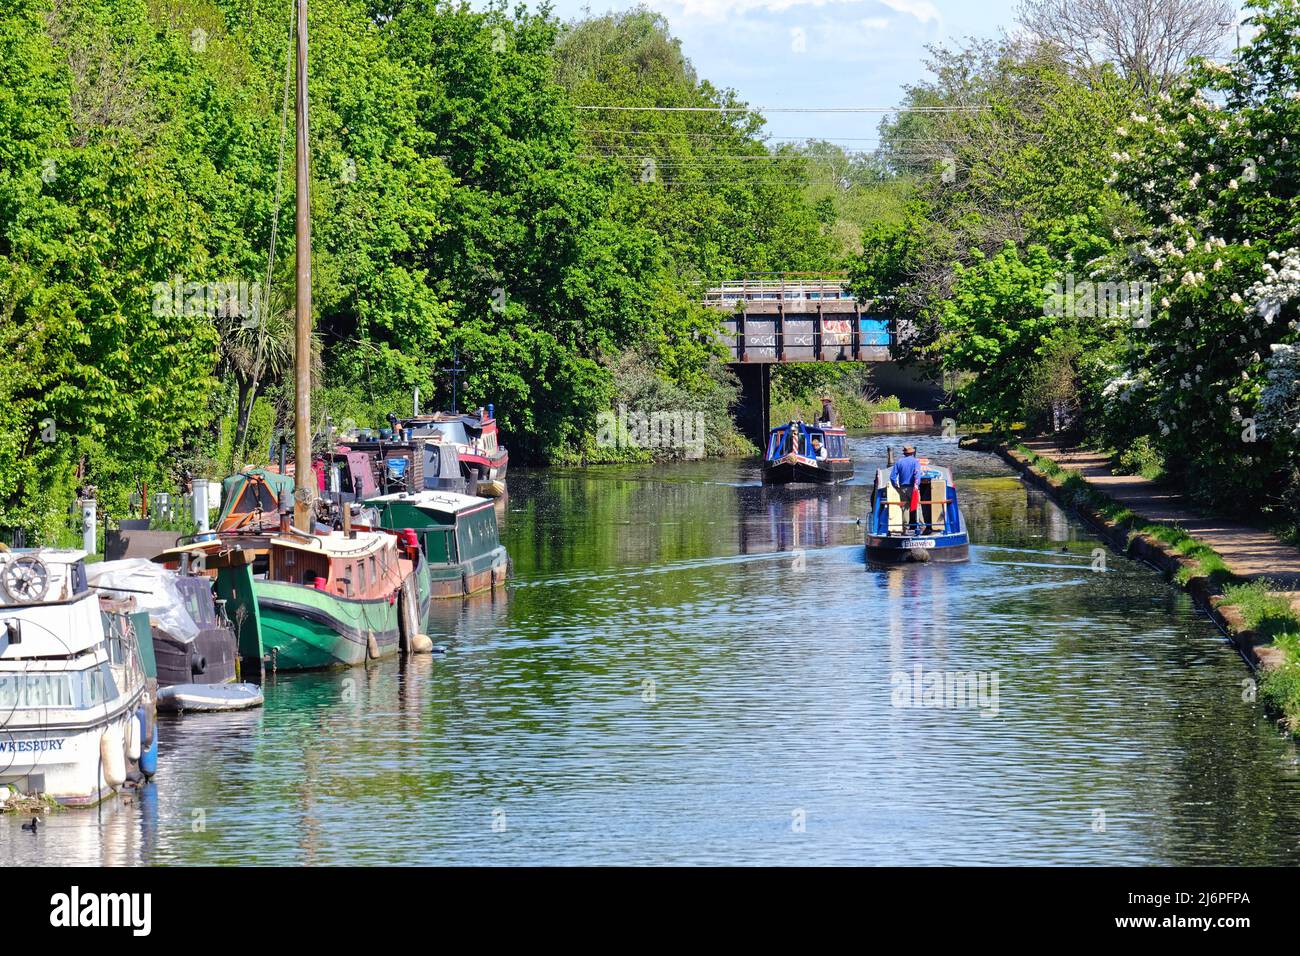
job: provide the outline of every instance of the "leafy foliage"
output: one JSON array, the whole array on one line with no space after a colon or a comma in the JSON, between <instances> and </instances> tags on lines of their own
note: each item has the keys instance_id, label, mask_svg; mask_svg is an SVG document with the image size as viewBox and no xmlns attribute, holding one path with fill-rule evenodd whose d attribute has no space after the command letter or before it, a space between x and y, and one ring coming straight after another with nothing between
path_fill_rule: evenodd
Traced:
<instances>
[{"instance_id":1,"label":"leafy foliage","mask_svg":"<svg viewBox=\"0 0 1300 956\"><path fill-rule=\"evenodd\" d=\"M599 412L631 399L710 409L711 449L733 448L726 413L736 387L720 368L714 314L697 303L704 282L755 271L827 269L837 248L811 194L803 157L770 155L755 114L620 114L578 110L577 105L744 105L697 77L659 16L643 9L566 25L542 10L479 9L429 0L339 1L312 5L310 56L315 424L378 423L419 388L426 405L449 406L453 356L466 371L459 396L463 405L495 404L508 442L527 461L572 460L591 450ZM257 4L244 0L0 0L0 439L0 525L53 541L63 531L77 486L95 485L104 512L121 516L137 480L164 487L186 468L213 474L264 457L293 419L288 383L293 315L294 216L291 4ZM233 313L212 288L243 289ZM655 160L662 175L643 178L641 156Z\"/></svg>"}]
</instances>

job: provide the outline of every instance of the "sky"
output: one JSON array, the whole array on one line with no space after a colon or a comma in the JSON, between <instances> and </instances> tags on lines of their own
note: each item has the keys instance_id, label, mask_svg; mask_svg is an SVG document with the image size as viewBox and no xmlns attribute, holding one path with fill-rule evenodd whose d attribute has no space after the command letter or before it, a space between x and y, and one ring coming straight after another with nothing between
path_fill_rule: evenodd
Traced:
<instances>
[{"instance_id":1,"label":"sky","mask_svg":"<svg viewBox=\"0 0 1300 956\"><path fill-rule=\"evenodd\" d=\"M955 42L967 37L996 37L1001 30L1014 31L1015 0L697 0L646 0L646 5L665 15L700 77L720 88L735 88L741 99L756 107L891 107L900 103L904 86L925 78L925 48L927 44ZM835 138L847 149L874 149L880 115L869 113L785 113L767 112L769 134L778 139ZM565 20L635 7L636 0L554 0L555 14Z\"/></svg>"}]
</instances>

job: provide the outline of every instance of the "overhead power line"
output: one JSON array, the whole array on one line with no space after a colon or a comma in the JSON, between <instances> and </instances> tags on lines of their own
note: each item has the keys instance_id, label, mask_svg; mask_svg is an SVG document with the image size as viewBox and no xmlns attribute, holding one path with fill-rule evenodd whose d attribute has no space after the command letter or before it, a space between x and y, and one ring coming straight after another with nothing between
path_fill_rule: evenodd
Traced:
<instances>
[{"instance_id":1,"label":"overhead power line","mask_svg":"<svg viewBox=\"0 0 1300 956\"><path fill-rule=\"evenodd\" d=\"M926 113L968 112L987 110L984 106L937 107L686 107L576 105L574 109L593 111L638 112L694 112L717 113L901 113L905 112Z\"/></svg>"},{"instance_id":2,"label":"overhead power line","mask_svg":"<svg viewBox=\"0 0 1300 956\"><path fill-rule=\"evenodd\" d=\"M697 132L677 130L662 130L658 131L598 128L579 128L583 134L605 134L642 137L682 137L713 139L736 139L740 134L733 132L727 133ZM771 136L771 140L777 142L808 142L812 141L835 142L883 142L883 137L853 137L807 135L803 136ZM900 137L889 139L889 142L912 142L941 143L947 141L924 137Z\"/></svg>"}]
</instances>

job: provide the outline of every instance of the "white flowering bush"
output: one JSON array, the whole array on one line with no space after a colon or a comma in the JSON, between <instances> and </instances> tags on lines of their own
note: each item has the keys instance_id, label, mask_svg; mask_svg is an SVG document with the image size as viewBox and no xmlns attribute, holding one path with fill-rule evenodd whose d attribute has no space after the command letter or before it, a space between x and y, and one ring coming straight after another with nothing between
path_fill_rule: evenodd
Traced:
<instances>
[{"instance_id":1,"label":"white flowering bush","mask_svg":"<svg viewBox=\"0 0 1300 956\"><path fill-rule=\"evenodd\" d=\"M1148 115L1136 113L1123 126L1113 185L1144 212L1149 225L1132 264L1132 276L1156 284L1158 305L1148 326L1132 331L1125 360L1101 393L1111 439L1120 445L1138 431L1152 437L1174 469L1219 501L1254 500L1269 475L1295 476L1297 444L1292 421L1296 410L1295 358L1300 298L1300 102L1294 95L1300 68L1300 5L1293 0L1260 0L1248 9L1259 32L1233 63L1194 66L1183 83L1161 96Z\"/></svg>"},{"instance_id":2,"label":"white flowering bush","mask_svg":"<svg viewBox=\"0 0 1300 956\"><path fill-rule=\"evenodd\" d=\"M1279 344L1272 347L1272 353L1266 365L1267 382L1261 394L1258 411L1258 423L1261 436L1279 443L1289 442L1294 445L1300 438L1300 346L1293 344Z\"/></svg>"}]
</instances>

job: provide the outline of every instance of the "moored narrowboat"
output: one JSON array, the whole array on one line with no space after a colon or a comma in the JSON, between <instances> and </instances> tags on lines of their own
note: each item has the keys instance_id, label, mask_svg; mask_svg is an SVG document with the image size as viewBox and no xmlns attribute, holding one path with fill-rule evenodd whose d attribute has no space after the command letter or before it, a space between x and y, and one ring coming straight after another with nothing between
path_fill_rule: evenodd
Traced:
<instances>
[{"instance_id":1,"label":"moored narrowboat","mask_svg":"<svg viewBox=\"0 0 1300 956\"><path fill-rule=\"evenodd\" d=\"M134 558L91 564L87 569L89 585L102 593L134 598L138 610L148 613L158 684L162 687L185 684L220 684L238 681L238 643L233 626L214 599L211 578L200 574L183 574L150 560Z\"/></svg>"},{"instance_id":2,"label":"moored narrowboat","mask_svg":"<svg viewBox=\"0 0 1300 956\"><path fill-rule=\"evenodd\" d=\"M158 561L176 560L182 551L216 574L215 590L235 624L245 676L259 670L301 670L354 665L405 651L414 653L426 628L430 595L428 564L417 545L385 531L338 531L310 534L292 529L264 536L196 542L160 555Z\"/></svg>"},{"instance_id":3,"label":"moored narrowboat","mask_svg":"<svg viewBox=\"0 0 1300 956\"><path fill-rule=\"evenodd\" d=\"M906 494L890 482L890 469L877 469L872 495L872 510L865 520L866 559L871 563L894 564L913 562L961 562L969 559L969 538L950 469L919 459L915 480Z\"/></svg>"},{"instance_id":4,"label":"moored narrowboat","mask_svg":"<svg viewBox=\"0 0 1300 956\"><path fill-rule=\"evenodd\" d=\"M400 426L413 437L428 442L426 459L432 467L434 456L440 458L436 481L431 467L426 468L425 488L431 490L463 490L472 495L499 497L505 494L509 452L499 444L499 434L493 406L489 405L472 414L438 412L431 415L417 416L403 421ZM440 447L454 449L460 476L464 482L463 489L456 486L449 468L443 467Z\"/></svg>"},{"instance_id":5,"label":"moored narrowboat","mask_svg":"<svg viewBox=\"0 0 1300 956\"><path fill-rule=\"evenodd\" d=\"M847 455L846 446L847 437L844 427L825 423L805 423L801 421L793 421L770 430L762 469L763 481L768 484L812 483L823 484L835 484L851 478L854 471L853 460Z\"/></svg>"},{"instance_id":6,"label":"moored narrowboat","mask_svg":"<svg viewBox=\"0 0 1300 956\"><path fill-rule=\"evenodd\" d=\"M433 598L453 598L485 591L504 584L508 571L508 558L505 548L500 544L494 502L488 499L447 492L426 491L412 494L396 493L369 499L365 504L378 512L380 527L394 531L409 529L414 533L427 560Z\"/></svg>"},{"instance_id":7,"label":"moored narrowboat","mask_svg":"<svg viewBox=\"0 0 1300 956\"><path fill-rule=\"evenodd\" d=\"M330 478L330 484L338 483L344 492L356 491L355 500L375 494L416 493L428 490L497 497L504 494L509 452L498 444L497 424L489 410L480 409L477 414L437 413L399 421L395 415L389 415L390 428L353 430L341 436L341 442L330 455L343 479ZM360 460L369 461L368 469L357 467Z\"/></svg>"},{"instance_id":8,"label":"moored narrowboat","mask_svg":"<svg viewBox=\"0 0 1300 956\"><path fill-rule=\"evenodd\" d=\"M424 630L429 590L428 567L417 549L405 550L394 535L378 532L333 533L309 535L292 531L274 536L268 543L266 572L253 585L260 617L263 658L271 669L308 669L354 665L395 654Z\"/></svg>"}]
</instances>

